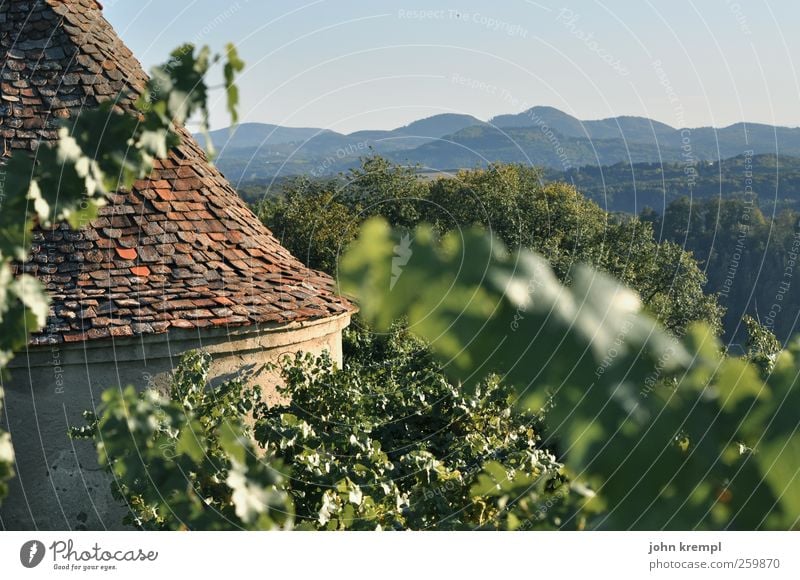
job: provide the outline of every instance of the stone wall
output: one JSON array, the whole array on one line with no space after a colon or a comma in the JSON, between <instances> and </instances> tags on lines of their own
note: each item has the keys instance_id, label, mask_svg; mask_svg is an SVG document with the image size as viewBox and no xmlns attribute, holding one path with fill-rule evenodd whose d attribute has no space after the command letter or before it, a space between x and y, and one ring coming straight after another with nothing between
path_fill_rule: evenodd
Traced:
<instances>
[{"instance_id":1,"label":"stone wall","mask_svg":"<svg viewBox=\"0 0 800 580\"><path fill-rule=\"evenodd\" d=\"M102 391L112 386L132 384L138 388L163 388L182 353L192 349L203 349L214 357L210 374L216 381L232 378L238 371L247 373L249 383L264 386L266 400L274 403L277 399L274 389L278 378L264 368L266 363L277 362L281 355L302 351L319 353L327 349L341 365L341 331L350 323L348 315L280 327L249 327L235 330L172 331L166 334L35 347L18 354L10 368L11 378L5 381L5 409L0 421L11 434L17 458L17 477L11 481L11 492L0 509L0 530L31 530L120 529L125 507L117 504L110 495L108 478L98 465L92 442L70 440L67 435L69 427L83 425L82 412L99 404Z\"/></svg>"}]
</instances>

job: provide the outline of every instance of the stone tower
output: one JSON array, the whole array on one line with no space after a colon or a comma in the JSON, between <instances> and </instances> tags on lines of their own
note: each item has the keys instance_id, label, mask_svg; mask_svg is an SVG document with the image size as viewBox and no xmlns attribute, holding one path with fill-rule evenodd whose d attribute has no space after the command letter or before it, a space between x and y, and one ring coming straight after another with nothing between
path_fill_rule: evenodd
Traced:
<instances>
[{"instance_id":1,"label":"stone tower","mask_svg":"<svg viewBox=\"0 0 800 580\"><path fill-rule=\"evenodd\" d=\"M341 334L355 308L335 293L331 277L308 268L286 250L248 208L188 133L182 130L183 143L129 191L118 191L96 219L77 232L64 225L34 233L31 260L21 267L44 282L53 301L46 329L33 336L27 350L17 354L6 383L5 423L17 453L17 475L0 514L0 529L71 529L120 527L120 507L110 498L107 479L98 470L92 444L67 439L68 426L82 424L81 412L97 405L102 389L131 383L139 388L161 385L184 351L201 347L213 355L212 375L221 379L243 370L252 381L266 386L274 378L262 368L286 352L327 350L341 363ZM95 0L6 0L0 4L0 134L5 152L22 149L34 153L39 143L55 139L57 125L106 100L113 100L124 110L131 110L132 102L121 94L139 91L147 79L139 63L114 32Z\"/></svg>"}]
</instances>

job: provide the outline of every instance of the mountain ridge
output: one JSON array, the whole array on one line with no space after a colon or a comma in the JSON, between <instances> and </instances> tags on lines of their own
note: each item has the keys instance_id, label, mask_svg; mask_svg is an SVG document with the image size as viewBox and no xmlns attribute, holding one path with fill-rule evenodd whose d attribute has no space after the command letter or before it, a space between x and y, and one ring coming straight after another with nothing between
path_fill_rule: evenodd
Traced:
<instances>
[{"instance_id":1,"label":"mountain ridge","mask_svg":"<svg viewBox=\"0 0 800 580\"><path fill-rule=\"evenodd\" d=\"M286 127L270 124L249 123L241 125L232 134L228 128L211 132L212 139L219 154L217 164L231 179L256 179L307 173L317 176L333 174L356 165L359 157L373 153L381 154L398 163L419 164L428 169L449 169L479 166L494 162L516 162L564 170L575 167L649 162L694 163L731 158L741 155L766 154L800 156L800 128L777 126L761 123L738 122L724 127L675 128L665 123L644 117L628 115L592 120L581 120L554 107L538 106L518 113L495 116L487 122L468 115L447 113L424 118L391 130L364 130L346 134L314 127Z\"/></svg>"}]
</instances>

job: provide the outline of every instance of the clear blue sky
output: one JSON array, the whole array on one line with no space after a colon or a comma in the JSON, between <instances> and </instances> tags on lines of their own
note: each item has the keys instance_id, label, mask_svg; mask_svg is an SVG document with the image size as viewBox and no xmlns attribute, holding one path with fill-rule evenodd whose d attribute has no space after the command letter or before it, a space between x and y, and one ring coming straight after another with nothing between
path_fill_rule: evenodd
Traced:
<instances>
[{"instance_id":1,"label":"clear blue sky","mask_svg":"<svg viewBox=\"0 0 800 580\"><path fill-rule=\"evenodd\" d=\"M800 57L800 3L795 0L577 0L568 3L524 0L435 2L414 0L391 2L380 0L104 0L106 16L147 68L164 60L173 47L187 40L219 49L228 41L236 42L248 66L241 80L243 121L322 127L343 132L369 128L392 128L426 116L444 112L467 113L483 119L537 105L551 105L585 120L626 114L648 116L675 126L724 126L741 120L800 126L800 75L795 67ZM223 106L216 102L213 119L215 127L228 125Z\"/></svg>"}]
</instances>

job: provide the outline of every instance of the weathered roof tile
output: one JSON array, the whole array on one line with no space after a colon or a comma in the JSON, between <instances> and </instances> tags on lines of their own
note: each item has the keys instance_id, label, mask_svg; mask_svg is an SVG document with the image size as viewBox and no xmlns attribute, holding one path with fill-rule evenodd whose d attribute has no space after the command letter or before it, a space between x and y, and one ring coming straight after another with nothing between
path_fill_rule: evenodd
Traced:
<instances>
[{"instance_id":1,"label":"weathered roof tile","mask_svg":"<svg viewBox=\"0 0 800 580\"><path fill-rule=\"evenodd\" d=\"M352 306L334 293L334 284L329 276L310 270L288 252L248 208L216 168L207 163L202 149L184 129L180 131L184 143L158 162L149 178L137 182L131 191L114 194L97 219L81 232L71 232L63 225L35 233L31 260L20 268L39 277L50 289L53 300L47 330L31 338L34 345L166 332L170 327L186 328L292 322L326 317L352 311ZM121 91L136 93L148 80L140 65L103 17L95 0L18 0L0 3L0 133L7 148L35 151L39 141L56 139L56 120L74 117L84 105L89 108L113 97L123 110L132 110L131 98L120 95Z\"/></svg>"}]
</instances>

